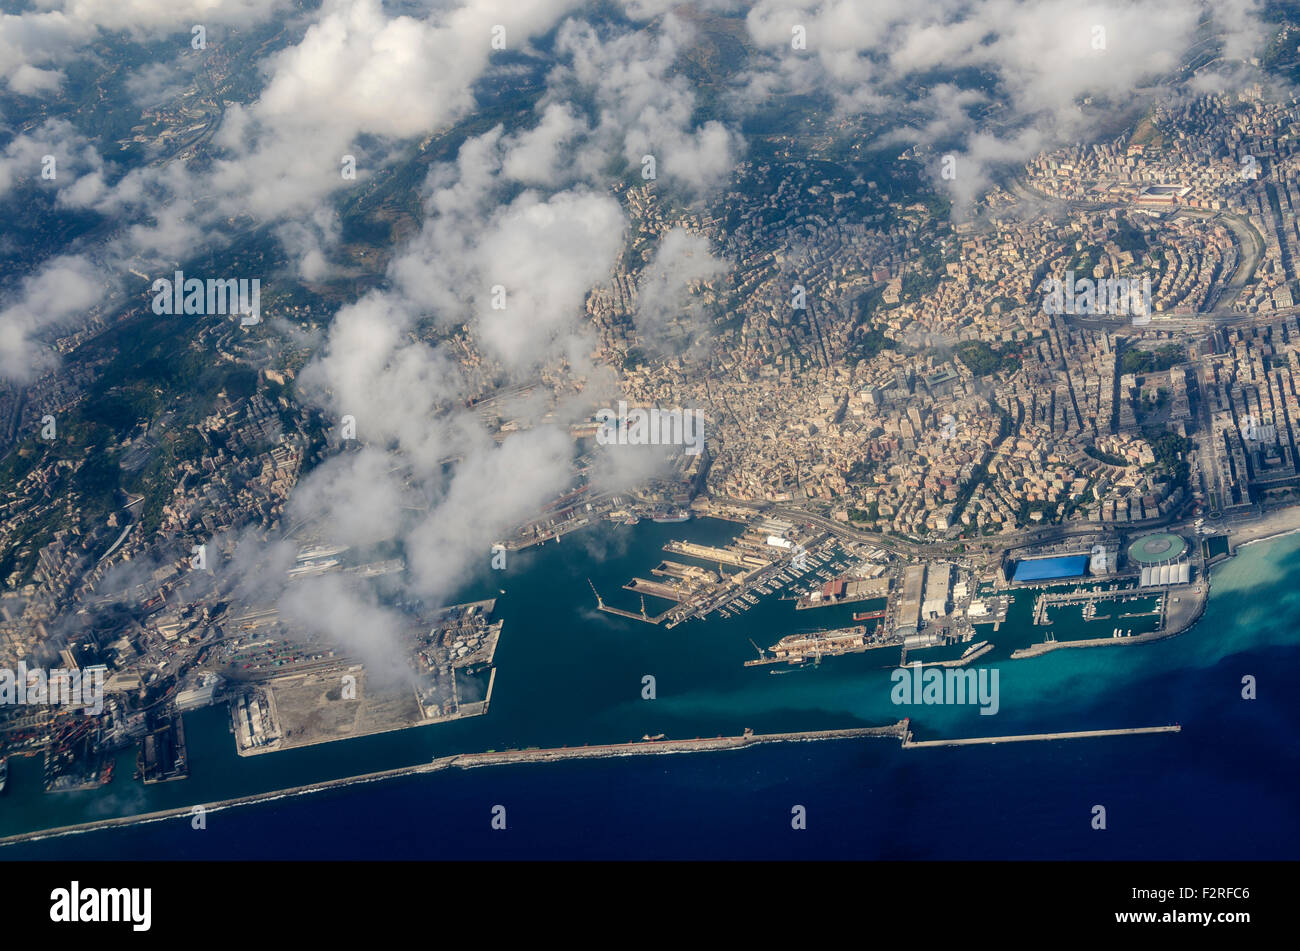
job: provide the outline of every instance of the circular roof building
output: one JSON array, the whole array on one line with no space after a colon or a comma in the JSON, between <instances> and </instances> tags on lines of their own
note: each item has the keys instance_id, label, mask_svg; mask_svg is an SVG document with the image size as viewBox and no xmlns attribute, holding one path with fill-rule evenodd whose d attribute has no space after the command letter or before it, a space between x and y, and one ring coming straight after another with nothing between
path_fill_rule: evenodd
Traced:
<instances>
[{"instance_id":1,"label":"circular roof building","mask_svg":"<svg viewBox=\"0 0 1300 951\"><path fill-rule=\"evenodd\" d=\"M1171 533L1157 532L1140 537L1130 544L1127 551L1128 557L1132 562L1143 565L1161 564L1174 561L1182 557L1186 551L1188 545L1183 537Z\"/></svg>"}]
</instances>

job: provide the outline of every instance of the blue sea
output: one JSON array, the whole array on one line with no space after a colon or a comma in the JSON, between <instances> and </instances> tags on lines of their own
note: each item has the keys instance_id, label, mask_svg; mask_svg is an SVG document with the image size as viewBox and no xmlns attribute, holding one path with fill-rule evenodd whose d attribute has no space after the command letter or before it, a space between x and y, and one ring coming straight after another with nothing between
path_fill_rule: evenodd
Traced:
<instances>
[{"instance_id":1,"label":"blue sea","mask_svg":"<svg viewBox=\"0 0 1300 951\"><path fill-rule=\"evenodd\" d=\"M793 859L1296 859L1300 844L1300 535L1248 546L1215 572L1207 614L1189 633L1150 644L1060 651L1028 660L1001 661L1001 710L984 718L973 708L897 707L889 699L888 671L830 659L818 669L777 678L741 665L757 620L682 625L670 631L594 613L583 607L539 621L550 596L576 594L591 571L615 593L614 577L644 572L669 526L656 526L648 539L618 543L596 535L584 545L550 546L509 583L492 711L476 723L452 724L240 760L216 710L192 719L198 749L194 778L141 792L118 778L108 793L6 798L4 833L201 802L417 761L449 751L629 740L651 731L678 737L881 724L910 715L919 738L1181 724L1181 733L947 748L907 749L886 738L758 746L743 750L447 771L356 785L213 812L199 831L182 817L0 847L0 859ZM642 702L637 691L642 670L659 672L659 699ZM1242 678L1255 677L1258 699L1243 699ZM1095 806L1105 807L1105 829L1094 828ZM779 634L792 620L783 614L770 620Z\"/></svg>"}]
</instances>

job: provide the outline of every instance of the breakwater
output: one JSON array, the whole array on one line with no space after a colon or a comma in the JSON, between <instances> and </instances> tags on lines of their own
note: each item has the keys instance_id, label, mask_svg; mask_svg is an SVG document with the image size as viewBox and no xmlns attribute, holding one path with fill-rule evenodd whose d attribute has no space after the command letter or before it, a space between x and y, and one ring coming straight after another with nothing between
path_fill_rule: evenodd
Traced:
<instances>
[{"instance_id":1,"label":"breakwater","mask_svg":"<svg viewBox=\"0 0 1300 951\"><path fill-rule=\"evenodd\" d=\"M223 800L54 828L0 838L0 846L129 825L173 819L190 819L200 813L206 815L230 808L319 792L342 787L434 772L446 769L523 763L733 750L761 744L820 741L878 736L903 738L908 727L906 719L887 726L787 733L757 734L747 730L742 735L682 740L645 740L619 744L480 752L439 757L430 762Z\"/></svg>"},{"instance_id":2,"label":"breakwater","mask_svg":"<svg viewBox=\"0 0 1300 951\"><path fill-rule=\"evenodd\" d=\"M946 739L914 741L910 731L903 737L903 748L944 747L975 745L990 745L1002 743L1024 742L1147 734L1181 732L1181 725L1175 725L1066 732Z\"/></svg>"}]
</instances>

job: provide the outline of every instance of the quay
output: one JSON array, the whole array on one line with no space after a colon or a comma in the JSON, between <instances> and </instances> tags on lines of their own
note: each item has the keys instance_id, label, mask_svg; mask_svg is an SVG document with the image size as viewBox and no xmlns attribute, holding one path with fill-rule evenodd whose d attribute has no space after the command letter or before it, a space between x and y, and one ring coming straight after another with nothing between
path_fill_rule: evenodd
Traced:
<instances>
[{"instance_id":1,"label":"quay","mask_svg":"<svg viewBox=\"0 0 1300 951\"><path fill-rule=\"evenodd\" d=\"M720 548L698 544L687 541L672 540L663 546L664 551L674 554L682 554L708 561L745 568L765 567L771 561L726 548Z\"/></svg>"},{"instance_id":2,"label":"quay","mask_svg":"<svg viewBox=\"0 0 1300 951\"><path fill-rule=\"evenodd\" d=\"M976 745L992 745L1000 743L1023 742L1131 735L1181 732L1180 724L1175 725L1035 734L914 741L910 729L904 734L902 748L938 747Z\"/></svg>"}]
</instances>

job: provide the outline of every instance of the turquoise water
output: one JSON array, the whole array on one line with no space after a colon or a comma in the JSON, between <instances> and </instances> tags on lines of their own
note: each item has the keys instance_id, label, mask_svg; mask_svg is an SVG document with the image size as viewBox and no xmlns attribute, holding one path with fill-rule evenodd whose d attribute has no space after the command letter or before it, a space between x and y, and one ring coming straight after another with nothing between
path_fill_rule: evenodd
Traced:
<instances>
[{"instance_id":1,"label":"turquoise water","mask_svg":"<svg viewBox=\"0 0 1300 951\"><path fill-rule=\"evenodd\" d=\"M821 666L778 676L742 664L755 655L749 638L764 646L795 630L846 625L859 605L795 612L792 602L771 597L738 618L683 623L671 630L596 612L587 580L589 576L609 603L635 610L636 596L619 589L633 575L645 576L664 556L660 546L672 537L719 544L739 531L735 524L708 520L677 525L600 526L513 556L505 572L486 572L463 598L496 596L505 625L496 660L498 671L491 709L484 717L248 758L236 757L225 706L185 714L192 775L185 781L146 787L130 779L135 751L120 755L115 782L100 791L51 795L41 793L39 760L11 759L10 788L0 802L0 835L183 806L423 762L437 755L474 750L629 741L648 733L680 738L737 733L747 727L764 732L876 725L911 716L917 738L1144 726L1188 721L1209 702L1179 684L1203 686L1212 667L1216 703L1240 694L1240 676L1252 673L1268 691L1271 669L1258 668L1261 656L1294 658L1300 635L1300 535L1251 546L1215 572L1211 601L1201 622L1185 635L1145 645L1059 651L1036 658L1009 662L1002 647L976 664L1000 668L1000 710L996 716L980 716L977 706L899 706L891 702L889 671L871 654L825 659ZM642 700L642 677L656 677L657 699ZM1005 627L990 638L1024 636ZM1196 743L1187 731L1169 742Z\"/></svg>"}]
</instances>

